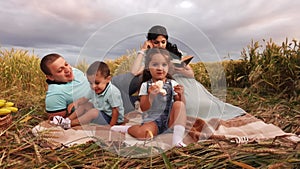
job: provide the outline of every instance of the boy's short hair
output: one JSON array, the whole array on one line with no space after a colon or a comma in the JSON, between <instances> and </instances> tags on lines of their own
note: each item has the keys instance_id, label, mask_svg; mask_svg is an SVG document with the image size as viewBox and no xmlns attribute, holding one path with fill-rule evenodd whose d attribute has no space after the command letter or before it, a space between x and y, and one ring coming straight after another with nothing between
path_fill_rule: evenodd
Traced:
<instances>
[{"instance_id":1,"label":"boy's short hair","mask_svg":"<svg viewBox=\"0 0 300 169\"><path fill-rule=\"evenodd\" d=\"M49 54L43 57L40 63L40 68L45 75L52 75L51 71L48 66L50 64L57 60L58 58L62 57L62 56L56 53L52 53L50 54Z\"/></svg>"},{"instance_id":2,"label":"boy's short hair","mask_svg":"<svg viewBox=\"0 0 300 169\"><path fill-rule=\"evenodd\" d=\"M105 62L99 61L95 61L95 62L91 64L87 70L87 75L95 75L98 71L103 77L107 78L106 77L110 76L110 70L108 66Z\"/></svg>"}]
</instances>

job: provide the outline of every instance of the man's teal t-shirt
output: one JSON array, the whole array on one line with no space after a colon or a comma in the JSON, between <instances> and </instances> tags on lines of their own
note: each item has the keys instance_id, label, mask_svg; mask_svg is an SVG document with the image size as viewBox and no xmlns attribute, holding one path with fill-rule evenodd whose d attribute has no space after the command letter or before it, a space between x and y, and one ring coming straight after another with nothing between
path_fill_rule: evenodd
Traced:
<instances>
[{"instance_id":1,"label":"man's teal t-shirt","mask_svg":"<svg viewBox=\"0 0 300 169\"><path fill-rule=\"evenodd\" d=\"M46 93L46 97L45 101L46 105L46 111L49 112L56 112L66 110L66 109L69 104L82 97L86 97L87 96L90 89L88 80L83 72L75 68L72 68L74 76L74 80L70 82L62 84L48 84L48 89Z\"/></svg>"}]
</instances>

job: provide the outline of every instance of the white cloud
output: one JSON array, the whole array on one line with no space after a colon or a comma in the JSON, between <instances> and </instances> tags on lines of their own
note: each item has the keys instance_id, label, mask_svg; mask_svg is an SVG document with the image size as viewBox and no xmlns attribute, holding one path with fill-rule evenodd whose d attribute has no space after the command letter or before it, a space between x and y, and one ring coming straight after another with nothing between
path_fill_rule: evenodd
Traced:
<instances>
[{"instance_id":1,"label":"white cloud","mask_svg":"<svg viewBox=\"0 0 300 169\"><path fill-rule=\"evenodd\" d=\"M284 41L286 37L299 39L300 35L300 17L298 14L298 8L300 5L300 1L288 0L276 0L272 1L258 0L249 1L247 0L229 0L219 1L203 0L197 1L188 0L184 1L178 0L157 0L147 1L123 0L125 1L113 0L108 1L100 0L62 0L58 1L46 0L29 0L25 1L13 0L0 2L0 46L5 47L19 47L29 49L34 49L39 52L39 55L43 55L43 51L48 52L57 50L70 55L76 55L89 37L96 31L104 25L117 21L121 18L142 14L148 12L165 14L173 17L169 21L162 18L157 18L157 23L168 25L167 29L171 32L184 29L185 25L178 25L177 17L186 21L195 26L206 35L217 50L221 57L225 56L229 53L237 56L244 47L250 43L251 39L259 40L271 38L279 42ZM124 26L120 28L129 32L136 30L137 27L143 28L145 33L152 26L146 24L155 22L144 19L140 24L129 20L128 26ZM187 30L186 38L196 38L192 35L189 35ZM109 38L115 39L115 35L111 33ZM131 42L126 45L132 46L135 42ZM124 43L120 45L125 49ZM137 47L140 42L136 42Z\"/></svg>"}]
</instances>

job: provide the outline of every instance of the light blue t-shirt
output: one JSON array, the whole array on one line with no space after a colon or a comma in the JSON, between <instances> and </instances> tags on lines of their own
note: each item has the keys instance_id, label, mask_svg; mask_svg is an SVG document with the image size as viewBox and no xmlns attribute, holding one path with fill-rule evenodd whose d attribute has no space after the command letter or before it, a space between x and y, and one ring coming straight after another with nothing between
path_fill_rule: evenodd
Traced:
<instances>
[{"instance_id":1,"label":"light blue t-shirt","mask_svg":"<svg viewBox=\"0 0 300 169\"><path fill-rule=\"evenodd\" d=\"M96 109L105 113L109 116L111 117L112 115L112 109L113 107L117 107L119 111L118 122L118 123L122 123L124 120L124 110L123 103L120 90L110 82L107 86L105 90L100 94L97 94L93 91L95 90L90 90L90 91L87 98L91 101Z\"/></svg>"},{"instance_id":2,"label":"light blue t-shirt","mask_svg":"<svg viewBox=\"0 0 300 169\"><path fill-rule=\"evenodd\" d=\"M49 112L56 112L66 110L66 109L69 104L82 97L86 97L90 89L88 80L83 72L75 68L72 68L74 76L74 80L70 82L62 84L48 84L48 89L46 93L46 97L45 101L46 105L46 111Z\"/></svg>"}]
</instances>

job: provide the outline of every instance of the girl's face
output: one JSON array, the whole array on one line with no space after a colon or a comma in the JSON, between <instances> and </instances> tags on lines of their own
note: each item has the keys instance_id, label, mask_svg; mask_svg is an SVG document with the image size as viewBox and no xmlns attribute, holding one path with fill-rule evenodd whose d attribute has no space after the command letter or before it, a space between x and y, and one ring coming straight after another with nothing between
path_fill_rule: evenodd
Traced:
<instances>
[{"instance_id":1,"label":"girl's face","mask_svg":"<svg viewBox=\"0 0 300 169\"><path fill-rule=\"evenodd\" d=\"M167 40L164 36L160 35L154 40L151 40L153 47L162 48L166 49L164 48L166 48Z\"/></svg>"},{"instance_id":2,"label":"girl's face","mask_svg":"<svg viewBox=\"0 0 300 169\"><path fill-rule=\"evenodd\" d=\"M166 77L169 69L169 65L167 60L167 56L165 56L159 53L152 55L151 61L149 63L149 70L151 75L154 82L158 80L164 80Z\"/></svg>"},{"instance_id":3,"label":"girl's face","mask_svg":"<svg viewBox=\"0 0 300 169\"><path fill-rule=\"evenodd\" d=\"M101 94L105 89L107 85L110 81L111 77L110 76L105 78L106 77L102 76L98 71L96 74L97 75L88 75L87 78L90 84L91 89L95 91L96 94Z\"/></svg>"}]
</instances>

